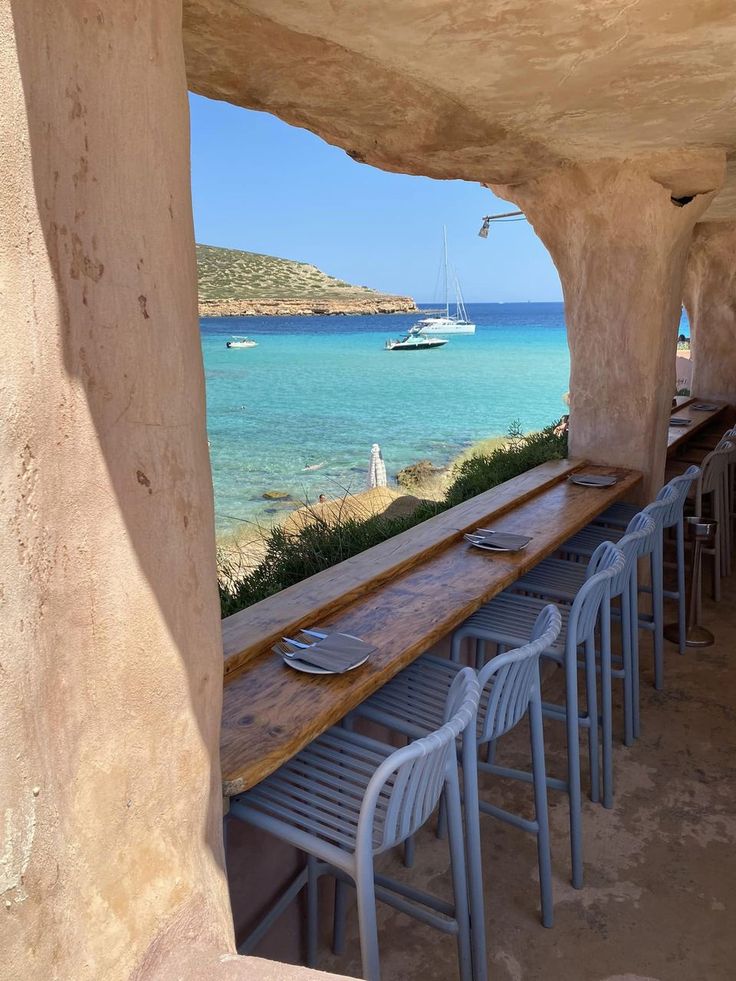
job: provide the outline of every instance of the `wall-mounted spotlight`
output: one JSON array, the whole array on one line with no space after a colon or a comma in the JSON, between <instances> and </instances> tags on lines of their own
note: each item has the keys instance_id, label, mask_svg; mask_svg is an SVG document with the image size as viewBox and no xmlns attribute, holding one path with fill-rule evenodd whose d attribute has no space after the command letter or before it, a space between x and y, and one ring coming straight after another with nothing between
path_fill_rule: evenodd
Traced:
<instances>
[{"instance_id":1,"label":"wall-mounted spotlight","mask_svg":"<svg viewBox=\"0 0 736 981\"><path fill-rule=\"evenodd\" d=\"M486 239L488 235L491 221L507 219L519 220L523 220L524 216L522 211L516 211L512 212L495 215L488 215L483 217L481 227L478 233L479 237Z\"/></svg>"}]
</instances>

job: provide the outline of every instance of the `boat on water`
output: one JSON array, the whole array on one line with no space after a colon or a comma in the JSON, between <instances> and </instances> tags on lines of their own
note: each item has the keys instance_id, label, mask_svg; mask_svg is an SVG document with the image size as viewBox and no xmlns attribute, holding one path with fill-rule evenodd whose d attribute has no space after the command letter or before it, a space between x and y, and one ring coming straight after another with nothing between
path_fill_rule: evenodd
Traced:
<instances>
[{"instance_id":1,"label":"boat on water","mask_svg":"<svg viewBox=\"0 0 736 981\"><path fill-rule=\"evenodd\" d=\"M247 337L233 337L233 339L225 343L227 348L252 348L257 346L257 342Z\"/></svg>"},{"instance_id":2,"label":"boat on water","mask_svg":"<svg viewBox=\"0 0 736 981\"><path fill-rule=\"evenodd\" d=\"M391 351L397 350L402 351L427 350L438 348L443 346L448 343L447 339L424 337L420 331L417 324L409 329L408 333L403 338L397 339L390 339L385 342L385 349Z\"/></svg>"},{"instance_id":3,"label":"boat on water","mask_svg":"<svg viewBox=\"0 0 736 981\"><path fill-rule=\"evenodd\" d=\"M469 321L465 307L457 275L453 272L451 276L448 255L446 226L443 226L443 260L444 302L445 310L444 315L433 317L427 317L417 322L415 326L423 335L436 334L448 335L457 334L474 334L477 326ZM450 314L450 278L454 279L455 296L455 314Z\"/></svg>"}]
</instances>

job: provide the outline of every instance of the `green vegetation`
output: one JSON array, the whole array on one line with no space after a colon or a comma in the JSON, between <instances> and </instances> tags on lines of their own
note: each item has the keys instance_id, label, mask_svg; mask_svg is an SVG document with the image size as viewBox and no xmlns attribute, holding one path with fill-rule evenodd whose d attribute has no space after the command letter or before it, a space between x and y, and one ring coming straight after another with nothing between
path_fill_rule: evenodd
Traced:
<instances>
[{"instance_id":1,"label":"green vegetation","mask_svg":"<svg viewBox=\"0 0 736 981\"><path fill-rule=\"evenodd\" d=\"M518 425L514 424L511 428L505 442L487 454L475 455L459 463L454 472L454 480L446 492L444 507L451 507L549 460L562 459L567 455L567 436L555 434L556 424L545 429L525 436Z\"/></svg>"},{"instance_id":2,"label":"green vegetation","mask_svg":"<svg viewBox=\"0 0 736 981\"><path fill-rule=\"evenodd\" d=\"M382 295L364 286L355 286L326 274L311 264L265 255L204 245L196 245L199 300L213 302L227 300L284 299L336 299L365 298Z\"/></svg>"},{"instance_id":3,"label":"green vegetation","mask_svg":"<svg viewBox=\"0 0 736 981\"><path fill-rule=\"evenodd\" d=\"M367 549L453 506L549 460L565 458L567 451L567 436L555 434L555 425L524 437L518 424L514 424L505 440L488 454L480 453L460 460L453 473L454 478L442 502L424 502L410 515L402 517L373 516L367 519L348 519L329 524L316 514L313 522L297 532L289 532L277 526L270 531L266 543L266 555L256 568L241 574L230 562L221 561L219 583L222 615L227 616Z\"/></svg>"}]
</instances>

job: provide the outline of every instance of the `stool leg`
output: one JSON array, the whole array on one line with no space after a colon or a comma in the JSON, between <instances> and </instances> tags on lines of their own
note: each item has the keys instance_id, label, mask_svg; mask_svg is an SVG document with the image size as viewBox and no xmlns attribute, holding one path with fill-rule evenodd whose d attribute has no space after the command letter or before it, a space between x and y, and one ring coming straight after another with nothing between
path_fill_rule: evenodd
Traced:
<instances>
[{"instance_id":1,"label":"stool leg","mask_svg":"<svg viewBox=\"0 0 736 981\"><path fill-rule=\"evenodd\" d=\"M348 884L336 877L335 884L334 911L333 922L333 953L336 955L342 955L345 949Z\"/></svg>"},{"instance_id":2,"label":"stool leg","mask_svg":"<svg viewBox=\"0 0 736 981\"><path fill-rule=\"evenodd\" d=\"M374 874L372 854L368 849L359 849L356 853L356 872L355 877L363 978L367 981L380 981L380 962L378 942Z\"/></svg>"},{"instance_id":3,"label":"stool leg","mask_svg":"<svg viewBox=\"0 0 736 981\"><path fill-rule=\"evenodd\" d=\"M446 794L443 792L440 799L438 812L436 832L436 837L439 839L444 839L447 835L447 809Z\"/></svg>"},{"instance_id":4,"label":"stool leg","mask_svg":"<svg viewBox=\"0 0 736 981\"><path fill-rule=\"evenodd\" d=\"M631 592L629 585L627 584L621 596L621 637L624 677L623 681L624 695L624 744L628 746L632 745L634 741L633 677L632 627Z\"/></svg>"},{"instance_id":5,"label":"stool leg","mask_svg":"<svg viewBox=\"0 0 736 981\"><path fill-rule=\"evenodd\" d=\"M308 854L307 859L307 955L306 959L308 967L315 967L317 959L318 937L318 885L317 860L312 856Z\"/></svg>"},{"instance_id":6,"label":"stool leg","mask_svg":"<svg viewBox=\"0 0 736 981\"><path fill-rule=\"evenodd\" d=\"M586 703L589 724L588 729L589 768L590 776L590 797L593 802L599 802L600 798L599 740L599 731L597 701L597 688L595 643L592 637L585 641L584 645L585 655L585 669Z\"/></svg>"},{"instance_id":7,"label":"stool leg","mask_svg":"<svg viewBox=\"0 0 736 981\"><path fill-rule=\"evenodd\" d=\"M684 526L684 521L681 513L676 526L676 540L677 562L679 645L679 653L683 656L686 652L686 603Z\"/></svg>"},{"instance_id":8,"label":"stool leg","mask_svg":"<svg viewBox=\"0 0 736 981\"><path fill-rule=\"evenodd\" d=\"M583 888L583 868L581 818L581 801L578 702L577 677L577 647L570 642L566 646L565 659L566 694L566 726L568 765L568 785L571 855L572 874L571 879L574 888Z\"/></svg>"},{"instance_id":9,"label":"stool leg","mask_svg":"<svg viewBox=\"0 0 736 981\"><path fill-rule=\"evenodd\" d=\"M455 911L455 917L458 927L457 941L458 951L459 973L461 981L470 981L473 976L472 967L468 897L468 884L466 874L466 864L463 840L464 836L457 767L453 759L445 785L445 795L448 819L449 840Z\"/></svg>"},{"instance_id":10,"label":"stool leg","mask_svg":"<svg viewBox=\"0 0 736 981\"><path fill-rule=\"evenodd\" d=\"M529 712L533 782L534 790L535 812L537 827L537 843L540 884L541 923L546 927L553 927L553 900L550 843L543 724L540 693L537 685L530 701Z\"/></svg>"},{"instance_id":11,"label":"stool leg","mask_svg":"<svg viewBox=\"0 0 736 981\"><path fill-rule=\"evenodd\" d=\"M601 612L601 733L603 784L603 806L610 809L613 805L613 770L612 753L613 749L611 651L611 630L610 597L606 595ZM595 721L597 728L597 717Z\"/></svg>"},{"instance_id":12,"label":"stool leg","mask_svg":"<svg viewBox=\"0 0 736 981\"><path fill-rule=\"evenodd\" d=\"M634 566L630 585L631 633L631 652L632 668L631 672L632 684L633 728L634 738L639 738L640 730L640 672L639 649L639 621L638 598L638 583L636 566Z\"/></svg>"},{"instance_id":13,"label":"stool leg","mask_svg":"<svg viewBox=\"0 0 736 981\"><path fill-rule=\"evenodd\" d=\"M466 833L466 851L473 972L474 981L485 981L487 976L485 922L483 888L483 868L480 838L476 730L475 718L463 732L462 745L463 798Z\"/></svg>"},{"instance_id":14,"label":"stool leg","mask_svg":"<svg viewBox=\"0 0 736 981\"><path fill-rule=\"evenodd\" d=\"M664 616L663 607L663 541L660 533L659 539L651 560L652 584L652 599L654 647L654 662L655 690L663 690L663 620Z\"/></svg>"}]
</instances>

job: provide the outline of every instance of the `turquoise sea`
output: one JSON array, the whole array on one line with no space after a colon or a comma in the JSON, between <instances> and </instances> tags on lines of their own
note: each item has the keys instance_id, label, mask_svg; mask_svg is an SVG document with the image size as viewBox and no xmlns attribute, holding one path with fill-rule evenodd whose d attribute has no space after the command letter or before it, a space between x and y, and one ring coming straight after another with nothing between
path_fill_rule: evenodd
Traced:
<instances>
[{"instance_id":1,"label":"turquoise sea","mask_svg":"<svg viewBox=\"0 0 736 981\"><path fill-rule=\"evenodd\" d=\"M526 429L538 429L565 413L562 397L568 388L569 358L561 303L470 304L467 311L478 327L475 336L455 336L441 349L417 352L385 352L384 340L398 336L417 320L416 314L355 317L205 318L200 322L207 388L208 431L214 484L218 533L242 527L242 522L270 523L281 508L261 496L268 490L286 491L297 501L315 501L321 492L330 497L364 489L371 444L380 443L389 475L424 457L443 465L475 440L506 433L515 419ZM254 349L226 349L230 336L247 334L259 343Z\"/></svg>"}]
</instances>

